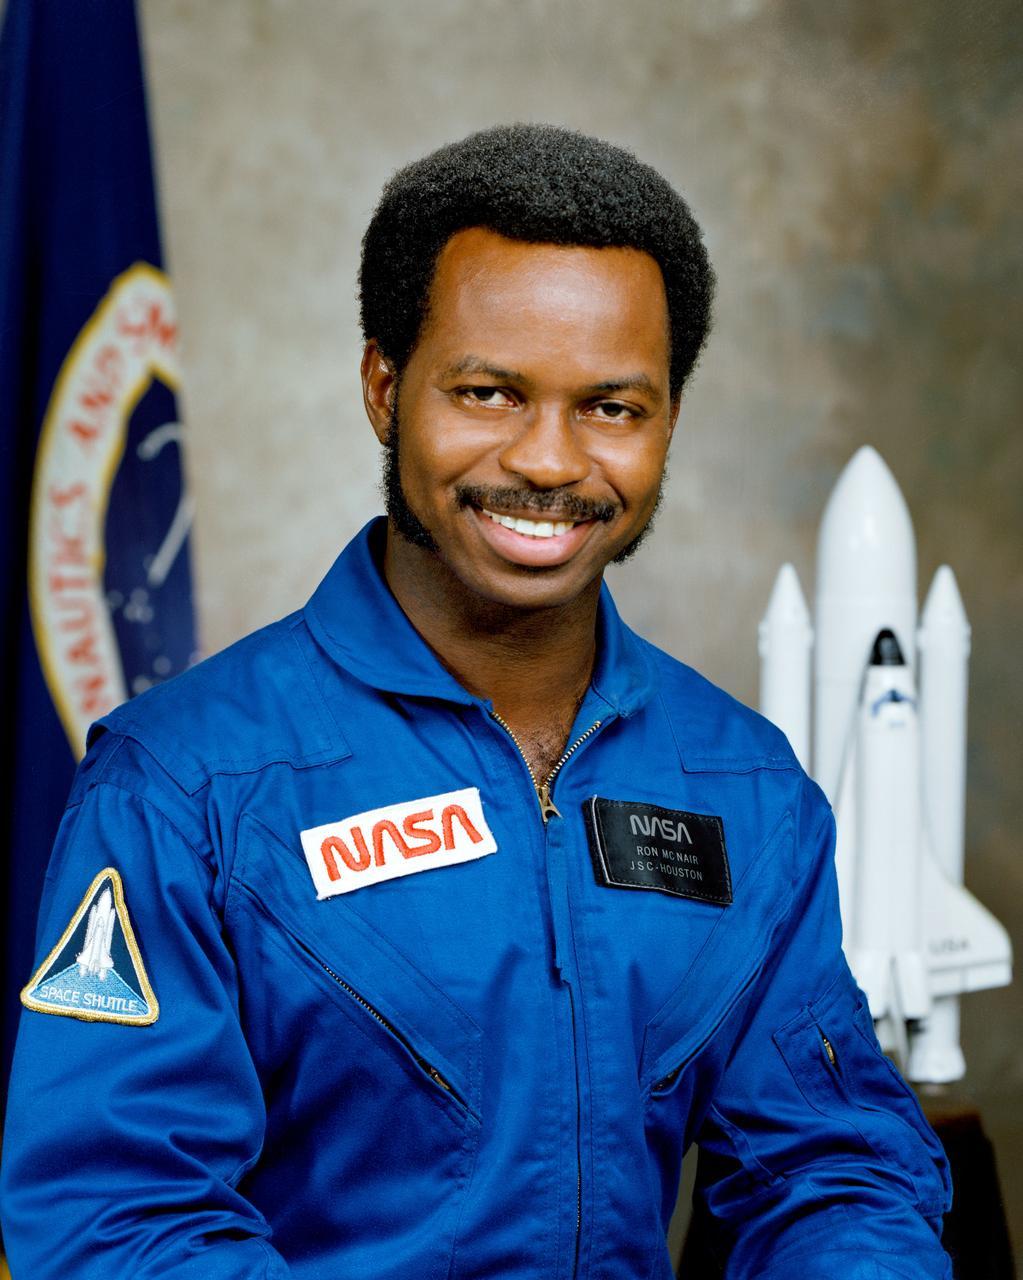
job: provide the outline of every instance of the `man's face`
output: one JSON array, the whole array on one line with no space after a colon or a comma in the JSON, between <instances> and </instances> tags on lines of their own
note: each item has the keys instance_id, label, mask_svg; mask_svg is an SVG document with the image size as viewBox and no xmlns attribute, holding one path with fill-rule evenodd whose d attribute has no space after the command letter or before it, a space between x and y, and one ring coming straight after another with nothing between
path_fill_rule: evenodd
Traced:
<instances>
[{"instance_id":1,"label":"man's face","mask_svg":"<svg viewBox=\"0 0 1023 1280\"><path fill-rule=\"evenodd\" d=\"M425 327L402 375L397 395L385 361L370 346L364 364L367 404L379 435L387 444L386 488L391 522L408 541L430 551L465 589L486 600L529 609L569 603L614 560L634 549L657 505L676 407L670 404L668 317L661 271L651 256L633 249L598 249L527 244L475 227L452 236L439 257Z\"/></svg>"}]
</instances>

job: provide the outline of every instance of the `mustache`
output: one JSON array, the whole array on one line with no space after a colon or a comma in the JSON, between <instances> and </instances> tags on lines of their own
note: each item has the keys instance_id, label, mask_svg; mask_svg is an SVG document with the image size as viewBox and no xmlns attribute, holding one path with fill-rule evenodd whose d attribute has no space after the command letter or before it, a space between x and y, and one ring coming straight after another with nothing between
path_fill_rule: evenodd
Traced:
<instances>
[{"instance_id":1,"label":"mustache","mask_svg":"<svg viewBox=\"0 0 1023 1280\"><path fill-rule=\"evenodd\" d=\"M596 520L607 524L620 511L620 504L605 500L588 499L561 488L545 490L520 489L509 486L458 485L454 491L458 507L483 507L497 514L526 510L536 512L555 512L575 521Z\"/></svg>"}]
</instances>

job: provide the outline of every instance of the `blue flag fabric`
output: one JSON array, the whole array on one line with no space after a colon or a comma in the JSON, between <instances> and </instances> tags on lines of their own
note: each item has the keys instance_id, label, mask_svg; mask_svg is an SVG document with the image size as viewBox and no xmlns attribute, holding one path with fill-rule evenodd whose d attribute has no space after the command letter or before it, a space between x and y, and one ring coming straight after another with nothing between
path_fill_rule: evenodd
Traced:
<instances>
[{"instance_id":1,"label":"blue flag fabric","mask_svg":"<svg viewBox=\"0 0 1023 1280\"><path fill-rule=\"evenodd\" d=\"M10 744L0 792L7 908L4 923L3 1080L8 1070L19 1010L18 989L32 969L37 905L50 850L89 724L116 704L187 666L196 656L187 537L192 513L182 474L177 408L177 331L172 294L163 274L135 0L8 0L0 43L0 576L4 611L1 676Z\"/></svg>"}]
</instances>

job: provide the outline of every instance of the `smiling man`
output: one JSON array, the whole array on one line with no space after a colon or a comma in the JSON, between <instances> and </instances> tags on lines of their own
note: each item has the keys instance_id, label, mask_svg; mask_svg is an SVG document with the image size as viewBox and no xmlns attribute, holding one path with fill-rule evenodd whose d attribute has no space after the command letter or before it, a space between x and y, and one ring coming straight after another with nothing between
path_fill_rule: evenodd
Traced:
<instances>
[{"instance_id":1,"label":"smiling man","mask_svg":"<svg viewBox=\"0 0 1023 1280\"><path fill-rule=\"evenodd\" d=\"M604 566L636 549L656 507L681 391L671 381L671 327L661 270L653 256L634 247L553 245L516 240L486 227L456 231L439 252L430 291L430 316L400 374L376 336L367 343L362 366L367 412L388 452L386 491L393 530L383 560L386 580L408 618L466 689L491 701L513 731L536 778L546 778L562 752L592 672L596 639L595 622ZM694 234L693 253L709 293L709 267Z\"/></svg>"},{"instance_id":2,"label":"smiling man","mask_svg":"<svg viewBox=\"0 0 1023 1280\"><path fill-rule=\"evenodd\" d=\"M4 1226L14 1277L392 1278L670 1280L666 1235L686 1146L701 1146L698 1197L722 1272L734 1280L785 1280L811 1269L853 1280L951 1275L938 1235L950 1193L945 1160L909 1089L884 1057L841 951L830 810L777 729L632 633L618 617L601 575L635 550L654 517L683 389L707 334L713 277L692 213L662 177L619 148L563 129L521 125L478 133L405 168L388 184L363 243L364 406L384 448L387 513L350 542L305 608L114 712L94 727L51 862L15 1064L4 1150Z\"/></svg>"}]
</instances>

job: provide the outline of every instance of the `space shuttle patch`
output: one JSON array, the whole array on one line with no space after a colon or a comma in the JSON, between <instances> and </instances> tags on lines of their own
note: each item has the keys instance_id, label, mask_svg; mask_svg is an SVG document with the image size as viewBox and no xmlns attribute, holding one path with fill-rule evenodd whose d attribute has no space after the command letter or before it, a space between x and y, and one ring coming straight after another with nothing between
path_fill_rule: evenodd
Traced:
<instances>
[{"instance_id":1,"label":"space shuttle patch","mask_svg":"<svg viewBox=\"0 0 1023 1280\"><path fill-rule=\"evenodd\" d=\"M149 980L127 911L122 882L116 869L107 867L95 877L61 937L21 993L22 1004L35 1011L85 1020L145 1026L156 1022L160 1008Z\"/></svg>"}]
</instances>

